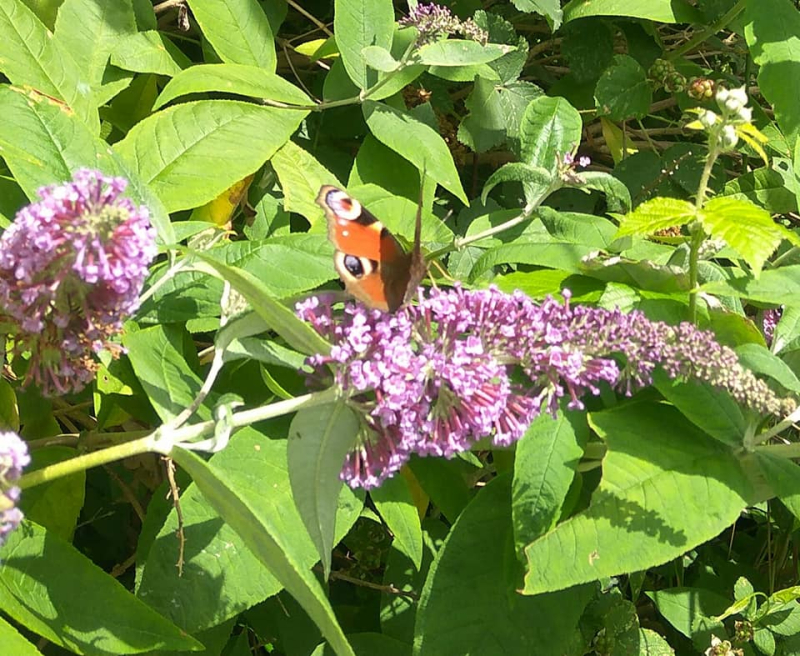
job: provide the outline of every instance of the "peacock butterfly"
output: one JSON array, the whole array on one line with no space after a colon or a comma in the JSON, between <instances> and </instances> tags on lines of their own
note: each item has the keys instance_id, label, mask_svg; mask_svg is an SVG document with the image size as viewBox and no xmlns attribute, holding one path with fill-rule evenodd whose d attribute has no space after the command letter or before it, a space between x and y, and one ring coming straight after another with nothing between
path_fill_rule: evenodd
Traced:
<instances>
[{"instance_id":1,"label":"peacock butterfly","mask_svg":"<svg viewBox=\"0 0 800 656\"><path fill-rule=\"evenodd\" d=\"M421 211L417 211L414 242L411 251L407 253L392 233L373 215L344 191L332 186L321 186L316 202L325 210L328 226L328 236L335 248L334 265L348 292L367 306L385 311L394 312L410 300L428 270L420 249Z\"/></svg>"}]
</instances>

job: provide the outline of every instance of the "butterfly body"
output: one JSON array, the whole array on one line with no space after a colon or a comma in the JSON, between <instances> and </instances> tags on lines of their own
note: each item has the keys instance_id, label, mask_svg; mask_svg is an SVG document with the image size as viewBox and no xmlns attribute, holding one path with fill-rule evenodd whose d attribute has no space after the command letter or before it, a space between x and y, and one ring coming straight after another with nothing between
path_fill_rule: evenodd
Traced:
<instances>
[{"instance_id":1,"label":"butterfly body","mask_svg":"<svg viewBox=\"0 0 800 656\"><path fill-rule=\"evenodd\" d=\"M316 201L325 211L328 224L328 236L335 248L334 265L348 292L368 306L385 311L394 312L409 300L427 271L420 249L420 215L417 216L414 246L408 254L389 230L357 201L342 190L331 186L322 186Z\"/></svg>"}]
</instances>

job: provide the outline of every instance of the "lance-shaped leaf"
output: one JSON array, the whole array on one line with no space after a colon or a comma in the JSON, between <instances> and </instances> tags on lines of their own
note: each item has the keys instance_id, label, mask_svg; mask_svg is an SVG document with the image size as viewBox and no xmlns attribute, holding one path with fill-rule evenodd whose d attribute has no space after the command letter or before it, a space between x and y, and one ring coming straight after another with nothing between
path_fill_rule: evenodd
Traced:
<instances>
[{"instance_id":1,"label":"lance-shaped leaf","mask_svg":"<svg viewBox=\"0 0 800 656\"><path fill-rule=\"evenodd\" d=\"M370 496L377 510L394 537L393 545L409 557L417 570L421 567L423 552L423 539L419 513L414 501L411 486L414 477L410 474L406 476L398 475L384 481L381 486L370 491ZM417 484L416 491L423 493Z\"/></svg>"},{"instance_id":2,"label":"lance-shaped leaf","mask_svg":"<svg viewBox=\"0 0 800 656\"><path fill-rule=\"evenodd\" d=\"M71 56L51 34L22 0L1 0L0 6L0 70L14 85L29 86L42 93L64 102L84 121L92 133L96 134L99 128L99 117L92 96L90 82Z\"/></svg>"},{"instance_id":3,"label":"lance-shaped leaf","mask_svg":"<svg viewBox=\"0 0 800 656\"><path fill-rule=\"evenodd\" d=\"M297 105L306 105L311 102L308 96L300 89L278 75L255 66L240 64L225 63L221 64L204 64L192 66L180 72L168 82L154 104L154 109L159 109L173 100L184 95L213 91L267 99Z\"/></svg>"},{"instance_id":4,"label":"lance-shaped leaf","mask_svg":"<svg viewBox=\"0 0 800 656\"><path fill-rule=\"evenodd\" d=\"M496 60L515 49L511 46L499 44L491 44L483 45L475 41L467 40L448 39L435 42L422 47L418 52L422 64L448 67L449 66L462 66L482 64Z\"/></svg>"},{"instance_id":5,"label":"lance-shaped leaf","mask_svg":"<svg viewBox=\"0 0 800 656\"><path fill-rule=\"evenodd\" d=\"M330 572L331 552L333 548L338 496L343 483L339 476L347 453L353 448L360 427L359 421L352 409L342 401L315 408L299 411L294 418L290 428L287 454L290 479L295 503L311 538L318 550L326 579Z\"/></svg>"},{"instance_id":6,"label":"lance-shaped leaf","mask_svg":"<svg viewBox=\"0 0 800 656\"><path fill-rule=\"evenodd\" d=\"M266 321L269 326L285 339L288 345L305 354L324 354L329 352L330 346L316 331L296 316L293 311L273 297L264 283L248 272L215 260L204 252L193 252L193 255L203 261L197 268L227 281L249 301L257 313Z\"/></svg>"},{"instance_id":7,"label":"lance-shaped leaf","mask_svg":"<svg viewBox=\"0 0 800 656\"><path fill-rule=\"evenodd\" d=\"M238 101L208 100L187 103L167 108L138 123L123 140L114 145L114 150L126 160L152 188L170 212L199 206L213 199L236 182L254 172L286 142L305 116L306 112L272 108Z\"/></svg>"},{"instance_id":8,"label":"lance-shaped leaf","mask_svg":"<svg viewBox=\"0 0 800 656\"><path fill-rule=\"evenodd\" d=\"M361 89L365 89L375 84L378 80L377 72L369 68L363 52L368 46L377 46L390 51L395 28L393 3L382 0L336 0L334 7L334 31L341 58L350 80Z\"/></svg>"},{"instance_id":9,"label":"lance-shaped leaf","mask_svg":"<svg viewBox=\"0 0 800 656\"><path fill-rule=\"evenodd\" d=\"M152 192L114 151L108 148L108 144L93 133L75 114L68 112L41 95L33 93L28 94L9 86L0 86L0 111L4 119L0 122L0 151L17 182L31 200L36 199L36 192L40 187L69 180L76 169L83 167L97 168L107 175L119 175L130 181L125 193L138 204L148 205L151 222L157 230L159 243L170 244L175 241L169 217L161 203Z\"/></svg>"},{"instance_id":10,"label":"lance-shaped leaf","mask_svg":"<svg viewBox=\"0 0 800 656\"><path fill-rule=\"evenodd\" d=\"M247 500L226 484L211 464L205 462L192 452L175 447L171 454L175 461L188 472L207 500L236 532L247 546L284 586L310 616L339 656L355 656L336 619L332 609L319 583L309 571L297 562L291 550L286 547L281 536L273 530L269 520L260 516Z\"/></svg>"},{"instance_id":11,"label":"lance-shaped leaf","mask_svg":"<svg viewBox=\"0 0 800 656\"><path fill-rule=\"evenodd\" d=\"M367 124L373 135L382 143L412 163L420 170L424 170L429 177L451 192L464 203L469 204L451 154L445 142L437 132L408 113L399 111L387 105L367 100L362 107Z\"/></svg>"},{"instance_id":12,"label":"lance-shaped leaf","mask_svg":"<svg viewBox=\"0 0 800 656\"><path fill-rule=\"evenodd\" d=\"M639 18L664 23L689 22L702 22L702 18L697 10L687 4L673 0L571 0L563 9L565 22L592 16L606 16Z\"/></svg>"},{"instance_id":13,"label":"lance-shaped leaf","mask_svg":"<svg viewBox=\"0 0 800 656\"><path fill-rule=\"evenodd\" d=\"M264 11L257 0L189 0L189 5L206 38L223 61L236 64L245 64L259 67L271 72L275 72L276 62L275 46L271 26Z\"/></svg>"},{"instance_id":14,"label":"lance-shaped leaf","mask_svg":"<svg viewBox=\"0 0 800 656\"><path fill-rule=\"evenodd\" d=\"M700 221L707 232L716 238L723 240L741 255L752 268L755 276L759 275L767 258L771 255L784 238L795 241L795 236L785 228L774 222L768 212L749 201L723 197L712 199L706 203L699 214Z\"/></svg>"},{"instance_id":15,"label":"lance-shaped leaf","mask_svg":"<svg viewBox=\"0 0 800 656\"><path fill-rule=\"evenodd\" d=\"M706 435L692 425L675 409L664 405L640 403L590 415L590 422L607 444L608 451L603 461L603 478L588 509L569 519L528 546L525 551L528 564L524 590L525 594L537 594L624 573L637 571L661 564L712 538L736 520L741 510L753 500L752 488L732 450Z\"/></svg>"}]
</instances>

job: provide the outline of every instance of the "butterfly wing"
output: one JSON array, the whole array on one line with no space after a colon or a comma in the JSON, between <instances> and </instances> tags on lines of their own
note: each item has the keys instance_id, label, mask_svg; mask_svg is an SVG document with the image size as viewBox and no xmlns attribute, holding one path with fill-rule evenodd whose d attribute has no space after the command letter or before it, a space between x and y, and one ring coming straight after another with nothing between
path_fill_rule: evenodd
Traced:
<instances>
[{"instance_id":1,"label":"butterfly wing","mask_svg":"<svg viewBox=\"0 0 800 656\"><path fill-rule=\"evenodd\" d=\"M322 186L316 201L325 211L328 224L328 236L336 249L334 264L349 293L370 307L393 312L405 302L410 285L414 256L405 252L397 240L385 226L356 200L340 189L330 186ZM415 289L424 273L414 284Z\"/></svg>"}]
</instances>

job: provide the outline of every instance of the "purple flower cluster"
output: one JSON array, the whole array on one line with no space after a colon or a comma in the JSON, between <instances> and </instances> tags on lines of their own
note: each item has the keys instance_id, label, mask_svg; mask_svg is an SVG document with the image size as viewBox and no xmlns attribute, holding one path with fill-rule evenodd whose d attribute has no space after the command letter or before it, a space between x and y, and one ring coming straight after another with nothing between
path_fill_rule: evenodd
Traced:
<instances>
[{"instance_id":1,"label":"purple flower cluster","mask_svg":"<svg viewBox=\"0 0 800 656\"><path fill-rule=\"evenodd\" d=\"M155 235L145 207L137 207L128 199L119 197L128 183L125 179L107 177L96 171L83 169L76 173L72 182L43 188L38 191L41 200L24 207L0 239L0 320L14 341L16 354L31 353L26 381L38 383L45 395L61 394L80 389L93 378L96 368L93 355L104 348L118 351L108 339L121 330L123 320L137 309L139 295L150 263L156 254Z\"/></svg>"},{"instance_id":2,"label":"purple flower cluster","mask_svg":"<svg viewBox=\"0 0 800 656\"><path fill-rule=\"evenodd\" d=\"M576 173L577 167L585 168L590 165L591 159L587 156L581 156L576 159L573 153L567 152L561 157L557 156L556 161L557 170L561 178L564 182L576 185L583 184L584 181Z\"/></svg>"},{"instance_id":3,"label":"purple flower cluster","mask_svg":"<svg viewBox=\"0 0 800 656\"><path fill-rule=\"evenodd\" d=\"M782 315L783 307L766 309L763 314L762 328L766 343L772 345L775 330Z\"/></svg>"},{"instance_id":4,"label":"purple flower cluster","mask_svg":"<svg viewBox=\"0 0 800 656\"><path fill-rule=\"evenodd\" d=\"M14 485L22 473L22 469L30 463L27 444L14 433L9 431L1 431L0 436L0 545L4 544L10 532L17 528L23 518L23 513L16 507L20 496L20 488Z\"/></svg>"},{"instance_id":5,"label":"purple flower cluster","mask_svg":"<svg viewBox=\"0 0 800 656\"><path fill-rule=\"evenodd\" d=\"M401 27L414 26L419 33L417 43L421 46L446 38L452 34L461 34L464 38L476 41L485 45L488 40L488 34L471 19L463 21L452 15L450 9L433 3L428 4L419 4L410 11L409 15L398 21Z\"/></svg>"},{"instance_id":6,"label":"purple flower cluster","mask_svg":"<svg viewBox=\"0 0 800 656\"><path fill-rule=\"evenodd\" d=\"M759 412L783 416L795 409L796 401L777 397L766 384L740 365L734 351L717 343L712 334L685 323L675 327L648 319L642 314L569 305L569 291L564 305L550 298L538 306L522 293L505 294L494 288L473 291L455 287L449 290L432 290L418 302L391 315L350 302L342 312L333 312L331 297L312 297L297 305L298 314L334 345L330 355L309 357L309 386L338 385L363 420L356 446L347 457L341 475L353 487L372 488L399 470L412 454L452 457L488 437L495 446L507 446L519 439L542 409L555 414L563 397L569 408L582 409L585 394L598 395L603 384L630 395L634 389L651 384L654 368L661 366L671 378L702 380L728 392L739 402Z\"/></svg>"}]
</instances>

